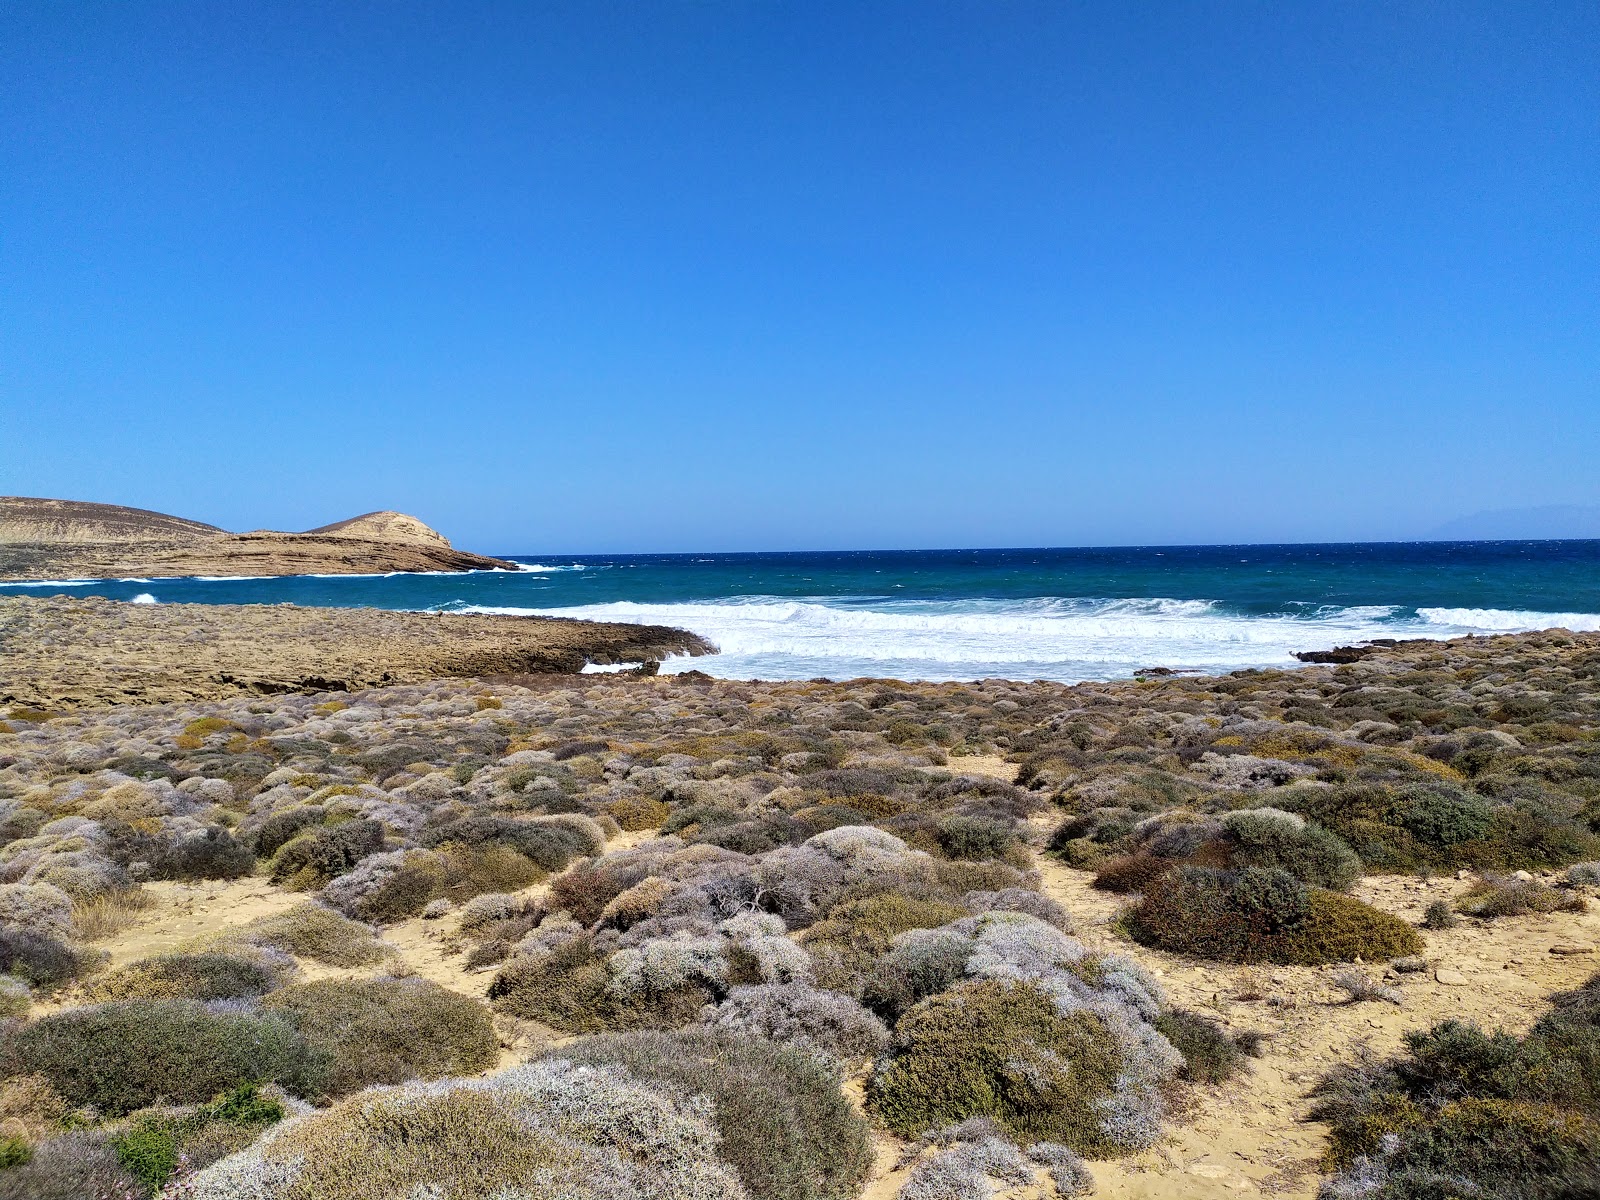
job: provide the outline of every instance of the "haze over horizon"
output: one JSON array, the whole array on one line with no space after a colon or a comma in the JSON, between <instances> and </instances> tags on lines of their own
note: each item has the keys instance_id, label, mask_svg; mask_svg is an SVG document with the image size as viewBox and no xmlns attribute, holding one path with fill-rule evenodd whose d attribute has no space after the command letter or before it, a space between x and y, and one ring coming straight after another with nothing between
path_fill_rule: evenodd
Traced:
<instances>
[{"instance_id":1,"label":"haze over horizon","mask_svg":"<svg viewBox=\"0 0 1600 1200\"><path fill-rule=\"evenodd\" d=\"M1414 540L1457 528L1595 537L1600 491L1600 10L1579 3L1273 7L982 5L547 6L274 8L17 3L0 15L0 95L11 118L0 136L0 445L0 492L130 504L236 528L305 529L380 507L412 512L469 549L513 553Z\"/></svg>"}]
</instances>

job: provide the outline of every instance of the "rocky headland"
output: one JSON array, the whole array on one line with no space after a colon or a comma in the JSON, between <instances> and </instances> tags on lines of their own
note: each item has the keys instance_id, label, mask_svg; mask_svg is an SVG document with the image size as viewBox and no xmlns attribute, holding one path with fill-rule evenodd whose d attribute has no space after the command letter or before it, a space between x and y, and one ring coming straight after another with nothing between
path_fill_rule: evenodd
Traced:
<instances>
[{"instance_id":1,"label":"rocky headland","mask_svg":"<svg viewBox=\"0 0 1600 1200\"><path fill-rule=\"evenodd\" d=\"M300 533L261 530L233 534L212 525L140 509L78 501L0 496L0 580L71 578L155 578L203 575L259 576L516 569L513 563L453 548L448 539L416 518L392 511L374 512Z\"/></svg>"},{"instance_id":2,"label":"rocky headland","mask_svg":"<svg viewBox=\"0 0 1600 1200\"><path fill-rule=\"evenodd\" d=\"M274 605L131 604L101 598L0 597L0 703L55 709L126 703L160 703L319 690L346 691L446 677L575 673L586 664L649 663L672 655L712 653L712 647L696 635L670 627L526 617L439 614Z\"/></svg>"}]
</instances>

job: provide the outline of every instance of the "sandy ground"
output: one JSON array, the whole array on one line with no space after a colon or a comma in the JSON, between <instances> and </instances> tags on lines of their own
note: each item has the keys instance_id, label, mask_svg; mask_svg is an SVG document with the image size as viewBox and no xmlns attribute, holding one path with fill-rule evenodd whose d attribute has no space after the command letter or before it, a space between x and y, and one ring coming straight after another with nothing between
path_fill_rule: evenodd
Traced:
<instances>
[{"instance_id":1,"label":"sandy ground","mask_svg":"<svg viewBox=\"0 0 1600 1200\"><path fill-rule=\"evenodd\" d=\"M1264 1052L1246 1076L1223 1086L1190 1086L1162 1144L1130 1159L1091 1164L1102 1200L1199 1200L1255 1194L1293 1198L1314 1197L1326 1130L1305 1120L1308 1088L1362 1044L1383 1055L1399 1050L1403 1032L1453 1017L1520 1032L1546 1011L1549 993L1577 986L1600 967L1600 911L1504 919L1491 923L1465 921L1454 930L1426 934L1429 971L1386 979L1402 991L1405 1002L1348 1004L1329 980L1339 967L1223 967L1137 947L1114 933L1113 922L1125 898L1092 890L1090 874L1039 858L1044 890L1073 913L1084 941L1139 958L1160 978L1174 1004L1208 1013L1236 1030L1255 1029L1267 1035ZM103 946L113 966L174 949L191 939L289 908L305 899L254 877L225 883L145 885L158 902ZM482 999L494 970L465 971L453 915L436 920L413 919L387 927L382 934L396 955L389 964L350 971L302 962L306 979L408 971L467 995ZM1454 878L1424 881L1373 876L1353 889L1365 901L1414 923L1431 900L1448 898L1467 885ZM907 1172L893 1169L905 1145L879 1132L878 1163L863 1200L892 1200ZM502 1067L562 1038L530 1022L501 1022ZM999 759L966 758L951 764L959 770L1010 779L1016 767ZM624 834L610 842L612 851L636 844L649 834ZM1585 948L1587 953L1552 953L1552 947ZM850 1090L860 1098L859 1077Z\"/></svg>"}]
</instances>

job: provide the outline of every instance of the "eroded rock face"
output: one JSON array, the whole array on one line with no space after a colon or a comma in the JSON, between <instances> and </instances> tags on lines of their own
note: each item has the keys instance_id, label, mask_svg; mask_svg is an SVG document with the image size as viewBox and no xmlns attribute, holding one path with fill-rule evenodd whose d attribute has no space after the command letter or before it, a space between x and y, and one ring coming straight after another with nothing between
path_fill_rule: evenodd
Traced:
<instances>
[{"instance_id":1,"label":"eroded rock face","mask_svg":"<svg viewBox=\"0 0 1600 1200\"><path fill-rule=\"evenodd\" d=\"M388 510L373 512L301 533L262 530L232 534L210 525L145 510L85 502L0 496L0 579L139 577L157 578L196 575L250 575L333 574L512 569L505 561L454 549L447 538L413 516Z\"/></svg>"}]
</instances>

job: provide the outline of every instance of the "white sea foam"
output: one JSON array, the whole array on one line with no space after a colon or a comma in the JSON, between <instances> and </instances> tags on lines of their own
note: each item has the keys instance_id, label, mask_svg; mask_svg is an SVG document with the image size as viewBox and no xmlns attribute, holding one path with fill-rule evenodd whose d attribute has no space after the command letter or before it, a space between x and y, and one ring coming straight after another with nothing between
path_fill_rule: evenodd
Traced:
<instances>
[{"instance_id":1,"label":"white sea foam","mask_svg":"<svg viewBox=\"0 0 1600 1200\"><path fill-rule=\"evenodd\" d=\"M1458 636L1465 633L1506 632L1522 632L1539 629L1564 628L1576 632L1600 631L1600 614L1586 613L1550 613L1488 609L1446 608L1418 608L1418 615L1430 625L1460 631L1460 635L1435 633L1428 636Z\"/></svg>"},{"instance_id":2,"label":"white sea foam","mask_svg":"<svg viewBox=\"0 0 1600 1200\"><path fill-rule=\"evenodd\" d=\"M65 587L71 587L90 586L108 581L95 579L73 579L71 580L46 580L12 581L0 582L0 587L6 588Z\"/></svg>"},{"instance_id":3,"label":"white sea foam","mask_svg":"<svg viewBox=\"0 0 1600 1200\"><path fill-rule=\"evenodd\" d=\"M130 602L134 604L149 605L154 605L160 603L152 593L140 593L132 598Z\"/></svg>"},{"instance_id":4,"label":"white sea foam","mask_svg":"<svg viewBox=\"0 0 1600 1200\"><path fill-rule=\"evenodd\" d=\"M1444 637L1545 628L1600 629L1600 614L1510 612L1499 610L1423 609L1415 616L1393 606L1327 606L1297 615L1245 616L1210 601L1163 599L1073 599L934 601L750 598L669 604L615 603L548 609L450 604L453 611L556 616L677 626L697 632L720 647L712 658L677 658L663 665L664 672L697 669L728 678L889 677L942 680L996 677L1073 681L1121 677L1149 665L1212 672L1243 668L1297 666L1293 651L1325 649L1378 637Z\"/></svg>"}]
</instances>

